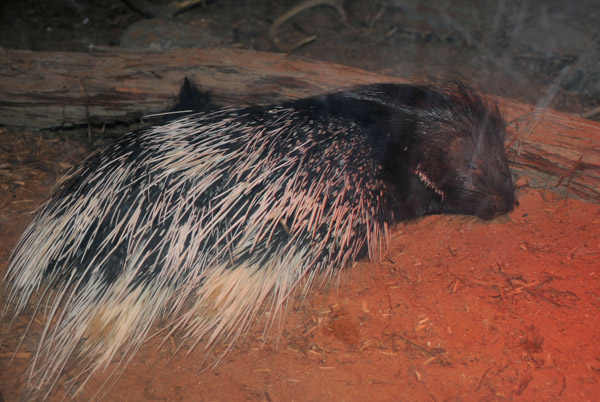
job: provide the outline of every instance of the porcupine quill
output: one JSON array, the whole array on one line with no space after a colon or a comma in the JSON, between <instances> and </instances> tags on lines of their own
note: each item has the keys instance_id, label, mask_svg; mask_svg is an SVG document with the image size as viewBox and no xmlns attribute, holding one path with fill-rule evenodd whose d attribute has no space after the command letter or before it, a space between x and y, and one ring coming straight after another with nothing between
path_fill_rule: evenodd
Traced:
<instances>
[{"instance_id":1,"label":"porcupine quill","mask_svg":"<svg viewBox=\"0 0 600 402\"><path fill-rule=\"evenodd\" d=\"M332 274L362 257L378 259L378 251L386 244L392 224L429 214L466 214L487 220L511 211L515 203L514 189L504 149L504 123L496 105L461 83L442 87L396 84L374 84L271 106L232 108L184 115L162 125L131 132L91 154L67 175L25 231L11 258L6 280L9 286L8 301L15 315L21 314L35 291L41 295L38 310L47 305L44 330L29 369L29 387L44 390L46 397L70 361L82 369L70 382L80 388L95 372L104 370L116 358L124 365L138 349L157 320L166 321L169 334L177 330L194 346L202 340L208 353L218 342L232 344L247 331L262 304L268 302L276 313L301 282L308 288L317 273ZM195 88L186 79L180 99L195 95Z\"/></svg>"}]
</instances>

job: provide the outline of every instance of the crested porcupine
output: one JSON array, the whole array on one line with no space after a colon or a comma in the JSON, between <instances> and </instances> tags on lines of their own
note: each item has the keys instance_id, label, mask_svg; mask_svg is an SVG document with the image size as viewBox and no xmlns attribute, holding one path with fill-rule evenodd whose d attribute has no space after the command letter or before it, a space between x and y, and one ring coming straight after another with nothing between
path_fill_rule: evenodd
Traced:
<instances>
[{"instance_id":1,"label":"crested porcupine","mask_svg":"<svg viewBox=\"0 0 600 402\"><path fill-rule=\"evenodd\" d=\"M192 113L159 126L132 132L91 154L62 181L23 234L11 258L6 279L10 287L7 298L16 315L22 312L35 291L41 295L38 309L45 309L45 328L30 367L30 386L50 391L70 358L82 368L73 380L79 386L117 357L123 364L138 349L157 320L166 321L168 334L178 329L194 346L203 338L207 349L222 341L231 344L247 330L262 303L268 300L275 314L301 282L308 286L317 273L331 274L361 257L376 258L389 236L391 224L429 214L467 214L487 220L513 210L514 189L504 150L504 124L497 107L468 86L458 84L442 87L395 84L375 84L270 106L222 109L206 113Z\"/></svg>"}]
</instances>

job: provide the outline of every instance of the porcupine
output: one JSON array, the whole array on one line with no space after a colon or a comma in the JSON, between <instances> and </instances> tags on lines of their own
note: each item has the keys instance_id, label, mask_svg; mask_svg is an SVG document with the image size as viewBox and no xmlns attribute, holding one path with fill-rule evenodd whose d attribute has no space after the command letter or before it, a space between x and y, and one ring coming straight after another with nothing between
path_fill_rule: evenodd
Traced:
<instances>
[{"instance_id":1,"label":"porcupine","mask_svg":"<svg viewBox=\"0 0 600 402\"><path fill-rule=\"evenodd\" d=\"M167 332L178 331L195 346L202 339L208 352L217 342L232 344L246 331L265 301L275 314L300 283L309 286L316 274L330 275L361 257L375 259L388 241L390 227L396 223L428 214L466 214L488 220L512 210L515 203L513 184L504 149L504 123L497 106L468 86L457 84L441 87L423 85L375 84L269 106L221 109L207 113L192 113L158 126L131 132L92 154L66 176L29 226L12 254L6 279L9 284L8 300L16 315L22 312L35 291L48 306L41 342L29 368L31 387L50 390L70 359L81 367L78 386L82 386L93 373L105 369L118 355L123 364L136 352L157 320L167 321Z\"/></svg>"}]
</instances>

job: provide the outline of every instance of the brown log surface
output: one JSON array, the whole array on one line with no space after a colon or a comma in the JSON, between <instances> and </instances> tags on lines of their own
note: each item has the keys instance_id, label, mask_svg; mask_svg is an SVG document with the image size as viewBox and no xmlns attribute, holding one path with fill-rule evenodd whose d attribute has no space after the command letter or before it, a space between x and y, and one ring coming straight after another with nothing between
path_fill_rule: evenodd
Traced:
<instances>
[{"instance_id":1,"label":"brown log surface","mask_svg":"<svg viewBox=\"0 0 600 402\"><path fill-rule=\"evenodd\" d=\"M283 99L298 98L356 85L378 82L403 81L397 78L384 76L326 62L308 61L280 54L228 49L180 49L159 53L113 49L91 53L40 52L0 49L0 125L46 128L93 123L131 122L147 114L162 111L175 96L184 76L190 77L212 93L217 105L230 105L268 103ZM499 98L503 112L512 123L509 132L509 159L514 170L530 177L530 185L546 187L600 203L600 123Z\"/></svg>"},{"instance_id":2,"label":"brown log surface","mask_svg":"<svg viewBox=\"0 0 600 402\"><path fill-rule=\"evenodd\" d=\"M206 89L212 92L215 103L223 106L232 105L270 103L278 100L302 97L342 87L375 82L391 78L347 67L324 62L303 61L281 54L225 49L181 49L158 53L122 50L90 53L40 52L0 49L0 124L36 128L54 128L68 124L107 123L118 121L131 122L146 114L164 111L170 101L174 99L184 77L189 77Z\"/></svg>"},{"instance_id":3,"label":"brown log surface","mask_svg":"<svg viewBox=\"0 0 600 402\"><path fill-rule=\"evenodd\" d=\"M509 121L509 139L510 149L508 155L511 168L519 175L527 175L530 179L530 186L546 188L596 202L600 202L600 123L548 109L539 109L533 106L506 100L499 100L500 106Z\"/></svg>"}]
</instances>

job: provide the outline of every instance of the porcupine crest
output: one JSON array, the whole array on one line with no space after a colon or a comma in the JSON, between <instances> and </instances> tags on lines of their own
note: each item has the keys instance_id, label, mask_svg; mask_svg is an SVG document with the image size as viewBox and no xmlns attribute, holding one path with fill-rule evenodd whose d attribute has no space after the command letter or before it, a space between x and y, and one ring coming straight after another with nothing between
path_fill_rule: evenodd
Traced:
<instances>
[{"instance_id":1,"label":"porcupine crest","mask_svg":"<svg viewBox=\"0 0 600 402\"><path fill-rule=\"evenodd\" d=\"M162 126L131 133L91 155L61 183L24 233L11 259L7 280L12 286L8 298L18 315L36 290L51 307L46 313L46 324L29 372L32 387L50 390L72 356L83 369L73 381L82 386L94 372L105 369L117 355L123 364L133 355L157 320L169 318L168 331L179 330L194 344L205 338L207 350L220 341L232 343L247 330L261 305L267 300L275 313L301 281L309 285L318 272L330 273L364 255L375 259L393 223L429 213L465 213L488 219L513 209L512 183L502 147L503 127L497 111L462 86L449 91L395 84L379 84L269 107L222 110L206 114L192 114ZM451 106L462 98L465 110Z\"/></svg>"}]
</instances>

